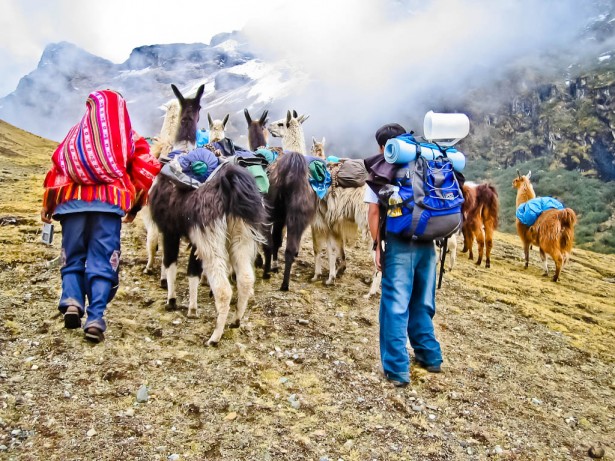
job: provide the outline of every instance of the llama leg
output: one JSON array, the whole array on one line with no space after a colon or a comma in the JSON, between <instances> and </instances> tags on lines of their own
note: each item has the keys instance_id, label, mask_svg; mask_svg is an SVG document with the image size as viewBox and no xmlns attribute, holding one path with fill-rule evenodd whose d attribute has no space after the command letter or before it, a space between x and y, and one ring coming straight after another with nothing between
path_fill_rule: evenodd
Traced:
<instances>
[{"instance_id":1,"label":"llama leg","mask_svg":"<svg viewBox=\"0 0 615 461\"><path fill-rule=\"evenodd\" d=\"M543 276L548 276L548 268L547 257L545 253L541 247L540 252L540 257L542 261L544 270L544 272Z\"/></svg>"},{"instance_id":2,"label":"llama leg","mask_svg":"<svg viewBox=\"0 0 615 461\"><path fill-rule=\"evenodd\" d=\"M376 271L373 277L369 292L365 295L364 294L364 299L368 299L373 295L375 295L378 291L380 287L382 273L380 271Z\"/></svg>"},{"instance_id":3,"label":"llama leg","mask_svg":"<svg viewBox=\"0 0 615 461\"><path fill-rule=\"evenodd\" d=\"M290 276L293 263L298 253L300 246L301 239L304 229L300 228L295 222L291 222L287 227L287 237L285 253L285 262L283 282L280 288L281 291L288 291L289 289Z\"/></svg>"},{"instance_id":4,"label":"llama leg","mask_svg":"<svg viewBox=\"0 0 615 461\"><path fill-rule=\"evenodd\" d=\"M473 260L473 250L474 236L473 232L470 228L467 232L467 249L469 252L469 260ZM464 246L465 248L465 244L464 242Z\"/></svg>"},{"instance_id":5,"label":"llama leg","mask_svg":"<svg viewBox=\"0 0 615 461\"><path fill-rule=\"evenodd\" d=\"M464 241L463 243L463 247L461 251L462 253L466 253L470 250L472 245L470 241L471 237L471 232L470 232L466 223L462 226L462 233Z\"/></svg>"},{"instance_id":6,"label":"llama leg","mask_svg":"<svg viewBox=\"0 0 615 461\"><path fill-rule=\"evenodd\" d=\"M473 228L472 232L476 239L478 248L478 255L476 265L481 265L482 261L485 244L485 239L484 235L483 230L482 220L477 219Z\"/></svg>"},{"instance_id":7,"label":"llama leg","mask_svg":"<svg viewBox=\"0 0 615 461\"><path fill-rule=\"evenodd\" d=\"M152 223L148 223L147 230L146 245L148 257L146 266L144 270L144 273L148 274L152 273L157 250L158 246L159 234L158 228Z\"/></svg>"},{"instance_id":8,"label":"llama leg","mask_svg":"<svg viewBox=\"0 0 615 461\"><path fill-rule=\"evenodd\" d=\"M346 262L346 256L345 251L346 241L343 236L337 235L336 238L337 252L340 256L338 260L336 260L337 265L338 265L336 273L336 277L343 275L347 267Z\"/></svg>"},{"instance_id":9,"label":"llama leg","mask_svg":"<svg viewBox=\"0 0 615 461\"><path fill-rule=\"evenodd\" d=\"M524 249L525 265L525 269L527 269L529 265L529 254L530 242L528 241L524 241Z\"/></svg>"},{"instance_id":10,"label":"llama leg","mask_svg":"<svg viewBox=\"0 0 615 461\"><path fill-rule=\"evenodd\" d=\"M189 293L189 306L187 316L190 318L198 318L198 306L197 302L198 296L198 290L202 273L202 263L196 258L194 245L192 247L190 253L188 267Z\"/></svg>"},{"instance_id":11,"label":"llama leg","mask_svg":"<svg viewBox=\"0 0 615 461\"><path fill-rule=\"evenodd\" d=\"M255 276L252 264L254 258L257 251L257 245L251 235L246 225L241 221L234 221L230 247L230 253L231 263L235 271L237 287L237 307L235 316L230 326L232 328L239 328L249 301L254 294L254 290Z\"/></svg>"},{"instance_id":12,"label":"llama leg","mask_svg":"<svg viewBox=\"0 0 615 461\"><path fill-rule=\"evenodd\" d=\"M312 232L312 236L314 259L314 275L311 281L315 282L319 279L322 274L322 262L321 258L322 238L322 233L320 229L315 226L311 227Z\"/></svg>"},{"instance_id":13,"label":"llama leg","mask_svg":"<svg viewBox=\"0 0 615 461\"><path fill-rule=\"evenodd\" d=\"M486 262L486 268L490 268L490 256L493 245L493 237L494 227L493 223L487 222L485 224L485 240Z\"/></svg>"},{"instance_id":14,"label":"llama leg","mask_svg":"<svg viewBox=\"0 0 615 461\"><path fill-rule=\"evenodd\" d=\"M271 272L278 272L278 258L279 250L282 245L283 237L284 222L277 222L273 224L272 237L272 258L273 260L271 268Z\"/></svg>"},{"instance_id":15,"label":"llama leg","mask_svg":"<svg viewBox=\"0 0 615 461\"><path fill-rule=\"evenodd\" d=\"M452 235L449 239L447 246L447 248L450 254L449 255L449 271L452 271L456 261L457 249L457 239L456 235Z\"/></svg>"},{"instance_id":16,"label":"llama leg","mask_svg":"<svg viewBox=\"0 0 615 461\"><path fill-rule=\"evenodd\" d=\"M177 258L178 259L180 239L178 235L165 235L163 239L163 265L166 271L167 291L167 302L166 309L169 310L177 309L176 292Z\"/></svg>"},{"instance_id":17,"label":"llama leg","mask_svg":"<svg viewBox=\"0 0 615 461\"><path fill-rule=\"evenodd\" d=\"M336 263L337 259L338 249L337 241L334 235L330 232L327 238L327 251L329 266L329 276L325 283L326 285L330 285L334 284L336 276Z\"/></svg>"},{"instance_id":18,"label":"llama leg","mask_svg":"<svg viewBox=\"0 0 615 461\"><path fill-rule=\"evenodd\" d=\"M564 263L564 257L558 250L553 256L554 261L555 265L555 273L552 279L553 282L557 282L559 278L560 273Z\"/></svg>"},{"instance_id":19,"label":"llama leg","mask_svg":"<svg viewBox=\"0 0 615 461\"><path fill-rule=\"evenodd\" d=\"M213 346L217 345L223 333L225 324L229 313L232 294L232 289L229 279L229 257L226 240L227 234L226 218L221 218L206 229L195 228L190 233L190 238L196 247L196 256L201 260L212 290L214 297L217 314L216 327L206 344Z\"/></svg>"}]
</instances>

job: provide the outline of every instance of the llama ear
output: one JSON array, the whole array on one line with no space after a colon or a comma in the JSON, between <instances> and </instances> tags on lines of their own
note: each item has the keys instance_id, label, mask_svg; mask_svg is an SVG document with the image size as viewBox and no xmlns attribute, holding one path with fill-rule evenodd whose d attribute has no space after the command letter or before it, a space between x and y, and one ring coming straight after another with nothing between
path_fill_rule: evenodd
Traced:
<instances>
[{"instance_id":1,"label":"llama ear","mask_svg":"<svg viewBox=\"0 0 615 461\"><path fill-rule=\"evenodd\" d=\"M249 126L252 122L248 109L246 109L248 108L244 109L244 113L246 120Z\"/></svg>"},{"instance_id":2,"label":"llama ear","mask_svg":"<svg viewBox=\"0 0 615 461\"><path fill-rule=\"evenodd\" d=\"M294 118L298 118L298 114L296 110L293 110L292 114Z\"/></svg>"},{"instance_id":3,"label":"llama ear","mask_svg":"<svg viewBox=\"0 0 615 461\"><path fill-rule=\"evenodd\" d=\"M291 112L289 109L287 112L286 123L288 124L290 122L291 118Z\"/></svg>"},{"instance_id":4,"label":"llama ear","mask_svg":"<svg viewBox=\"0 0 615 461\"><path fill-rule=\"evenodd\" d=\"M212 128L213 122L213 121L210 114L211 113L207 113L208 121L210 129Z\"/></svg>"},{"instance_id":5,"label":"llama ear","mask_svg":"<svg viewBox=\"0 0 615 461\"><path fill-rule=\"evenodd\" d=\"M171 84L172 89L175 95L182 105L184 104L185 99L181 93L178 89L174 84Z\"/></svg>"},{"instance_id":6,"label":"llama ear","mask_svg":"<svg viewBox=\"0 0 615 461\"><path fill-rule=\"evenodd\" d=\"M518 178L521 179L521 175L520 170L517 169L516 171L517 171Z\"/></svg>"},{"instance_id":7,"label":"llama ear","mask_svg":"<svg viewBox=\"0 0 615 461\"><path fill-rule=\"evenodd\" d=\"M316 145L317 142L315 138L313 137L312 136L312 141L313 145Z\"/></svg>"},{"instance_id":8,"label":"llama ear","mask_svg":"<svg viewBox=\"0 0 615 461\"><path fill-rule=\"evenodd\" d=\"M222 124L223 122L223 127L225 128L227 123L229 119L230 114L227 114L224 118Z\"/></svg>"},{"instance_id":9,"label":"llama ear","mask_svg":"<svg viewBox=\"0 0 615 461\"><path fill-rule=\"evenodd\" d=\"M262 114L259 120L259 122L262 126L263 125L267 122L266 121L268 113L268 110L265 110Z\"/></svg>"},{"instance_id":10,"label":"llama ear","mask_svg":"<svg viewBox=\"0 0 615 461\"><path fill-rule=\"evenodd\" d=\"M305 122L310 116L311 115L302 115L298 117L298 120L301 124Z\"/></svg>"},{"instance_id":11,"label":"llama ear","mask_svg":"<svg viewBox=\"0 0 615 461\"><path fill-rule=\"evenodd\" d=\"M530 179L531 175L531 171L532 170L528 171L528 173L526 177L528 178L526 179Z\"/></svg>"},{"instance_id":12,"label":"llama ear","mask_svg":"<svg viewBox=\"0 0 615 461\"><path fill-rule=\"evenodd\" d=\"M200 102L201 97L202 97L204 90L204 84L203 84L198 87L195 99Z\"/></svg>"}]
</instances>

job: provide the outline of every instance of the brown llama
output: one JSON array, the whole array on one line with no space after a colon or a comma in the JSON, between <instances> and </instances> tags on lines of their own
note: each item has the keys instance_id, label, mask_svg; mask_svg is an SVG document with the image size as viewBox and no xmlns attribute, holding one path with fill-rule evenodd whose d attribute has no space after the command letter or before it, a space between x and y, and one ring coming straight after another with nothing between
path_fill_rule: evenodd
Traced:
<instances>
[{"instance_id":1,"label":"brown llama","mask_svg":"<svg viewBox=\"0 0 615 461\"><path fill-rule=\"evenodd\" d=\"M464 238L464 244L462 252L469 252L469 259L473 261L473 243L475 239L478 245L478 256L476 265L480 265L483 257L483 250L485 250L485 267L490 269L490 256L493 245L493 234L498 225L499 201L497 190L493 185L487 183L478 185L467 181L462 188L464 199L464 203L462 209L464 220L462 231Z\"/></svg>"},{"instance_id":2,"label":"brown llama","mask_svg":"<svg viewBox=\"0 0 615 461\"><path fill-rule=\"evenodd\" d=\"M559 278L561 270L568 260L572 251L574 240L574 228L577 220L575 212L570 207L561 210L551 209L542 212L532 226L526 226L517 218L516 223L517 232L523 244L525 259L525 269L529 264L529 253L530 245L535 245L539 247L540 255L545 271L544 275L548 277L547 254L555 261L555 273L552 279L555 283ZM531 171L523 177L517 169L518 177L513 180L512 185L517 190L516 203L516 208L527 201L536 197L532 184L530 183Z\"/></svg>"},{"instance_id":3,"label":"brown llama","mask_svg":"<svg viewBox=\"0 0 615 461\"><path fill-rule=\"evenodd\" d=\"M244 113L248 126L248 138L249 148L252 152L262 147L266 147L268 143L268 131L266 127L268 111L266 109L258 120L252 120L250 115L248 109L244 109Z\"/></svg>"}]
</instances>

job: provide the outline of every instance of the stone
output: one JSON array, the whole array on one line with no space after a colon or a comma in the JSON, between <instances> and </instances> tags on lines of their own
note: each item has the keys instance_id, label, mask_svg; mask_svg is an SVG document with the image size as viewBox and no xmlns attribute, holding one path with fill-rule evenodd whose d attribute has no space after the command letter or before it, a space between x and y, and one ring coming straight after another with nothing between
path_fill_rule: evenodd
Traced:
<instances>
[{"instance_id":1,"label":"stone","mask_svg":"<svg viewBox=\"0 0 615 461\"><path fill-rule=\"evenodd\" d=\"M149 399L148 389L146 385L144 384L138 389L136 397L137 402L142 403L147 402Z\"/></svg>"},{"instance_id":2,"label":"stone","mask_svg":"<svg viewBox=\"0 0 615 461\"><path fill-rule=\"evenodd\" d=\"M591 446L588 451L588 455L590 458L597 459L603 458L605 455L605 450L603 447L599 446Z\"/></svg>"}]
</instances>

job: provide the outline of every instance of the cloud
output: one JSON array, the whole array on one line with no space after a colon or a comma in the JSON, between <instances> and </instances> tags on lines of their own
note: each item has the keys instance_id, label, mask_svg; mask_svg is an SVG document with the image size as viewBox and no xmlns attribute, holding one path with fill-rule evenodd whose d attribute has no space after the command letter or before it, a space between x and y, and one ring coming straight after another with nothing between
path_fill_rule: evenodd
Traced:
<instances>
[{"instance_id":1,"label":"cloud","mask_svg":"<svg viewBox=\"0 0 615 461\"><path fill-rule=\"evenodd\" d=\"M348 134L354 132L354 138L372 148L372 133L383 123L397 121L407 128L422 131L422 116L429 109L450 102L452 106L469 89L497 79L512 63L545 52L566 52L569 46L579 35L591 14L590 3L571 0L537 2L533 0L458 0L402 1L373 0L362 2L350 0L315 0L308 2L287 2L269 15L247 23L244 31L259 54L269 59L284 59L311 76L312 83L304 92L287 99L299 113L309 112L312 116L304 128L319 137L348 139Z\"/></svg>"}]
</instances>

